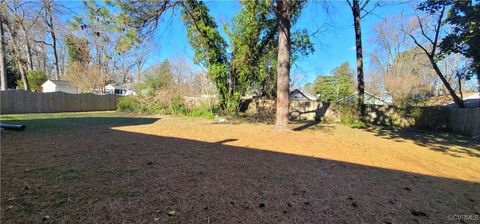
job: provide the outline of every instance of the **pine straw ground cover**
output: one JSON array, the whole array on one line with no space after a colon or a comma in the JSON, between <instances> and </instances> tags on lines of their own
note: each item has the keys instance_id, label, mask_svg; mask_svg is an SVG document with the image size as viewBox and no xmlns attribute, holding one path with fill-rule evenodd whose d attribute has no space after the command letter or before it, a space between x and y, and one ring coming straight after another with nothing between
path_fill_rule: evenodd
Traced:
<instances>
[{"instance_id":1,"label":"pine straw ground cover","mask_svg":"<svg viewBox=\"0 0 480 224\"><path fill-rule=\"evenodd\" d=\"M1 223L477 223L480 211L480 146L459 137L446 134L374 129L355 129L339 125L293 123L291 128L302 131L274 132L271 125L236 122L229 124L215 124L210 120L164 116L151 118L114 112L74 113L2 116L2 121L27 124L27 130L20 132L1 133ZM469 215L462 220L458 220L459 215Z\"/></svg>"}]
</instances>

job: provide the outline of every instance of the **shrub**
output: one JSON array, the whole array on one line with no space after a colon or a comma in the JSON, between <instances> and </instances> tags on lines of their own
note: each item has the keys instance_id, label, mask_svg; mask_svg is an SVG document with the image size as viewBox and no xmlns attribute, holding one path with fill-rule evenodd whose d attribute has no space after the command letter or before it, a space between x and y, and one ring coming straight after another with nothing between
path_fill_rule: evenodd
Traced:
<instances>
[{"instance_id":1,"label":"shrub","mask_svg":"<svg viewBox=\"0 0 480 224\"><path fill-rule=\"evenodd\" d=\"M151 97L131 96L127 96L121 98L118 103L118 111L151 114L159 114L182 115L186 115L188 111L186 107L181 98L167 102L161 101Z\"/></svg>"},{"instance_id":2,"label":"shrub","mask_svg":"<svg viewBox=\"0 0 480 224\"><path fill-rule=\"evenodd\" d=\"M215 106L213 107L212 107L207 104L201 104L201 105L194 107L189 111L188 116L195 117L213 118L214 118L215 115L214 111L216 112Z\"/></svg>"},{"instance_id":3,"label":"shrub","mask_svg":"<svg viewBox=\"0 0 480 224\"><path fill-rule=\"evenodd\" d=\"M31 70L27 72L27 78L29 86L31 91L37 92L41 92L42 88L41 86L47 79L47 78L44 72L37 70ZM22 80L17 80L16 84L20 89L24 89L24 84Z\"/></svg>"},{"instance_id":4,"label":"shrub","mask_svg":"<svg viewBox=\"0 0 480 224\"><path fill-rule=\"evenodd\" d=\"M118 105L118 109L119 111L128 112L139 112L142 110L142 106L135 97L121 97L119 100Z\"/></svg>"},{"instance_id":5,"label":"shrub","mask_svg":"<svg viewBox=\"0 0 480 224\"><path fill-rule=\"evenodd\" d=\"M361 121L359 114L357 110L357 106L354 104L338 104L337 107L337 114L338 112L340 118L340 122L349 126L356 127L366 126L365 125L365 123Z\"/></svg>"}]
</instances>

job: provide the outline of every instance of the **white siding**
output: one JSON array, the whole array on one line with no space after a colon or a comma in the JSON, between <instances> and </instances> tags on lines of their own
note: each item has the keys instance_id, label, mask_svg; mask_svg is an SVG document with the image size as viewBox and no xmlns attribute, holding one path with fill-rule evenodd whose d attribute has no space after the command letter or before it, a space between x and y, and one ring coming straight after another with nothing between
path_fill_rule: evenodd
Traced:
<instances>
[{"instance_id":1,"label":"white siding","mask_svg":"<svg viewBox=\"0 0 480 224\"><path fill-rule=\"evenodd\" d=\"M115 87L110 84L106 86L105 85L104 90L105 94L114 94L115 92Z\"/></svg>"},{"instance_id":2,"label":"white siding","mask_svg":"<svg viewBox=\"0 0 480 224\"><path fill-rule=\"evenodd\" d=\"M43 84L42 87L42 91L46 93L47 92L55 92L57 91L56 86L54 83L48 80L48 81Z\"/></svg>"},{"instance_id":3,"label":"white siding","mask_svg":"<svg viewBox=\"0 0 480 224\"><path fill-rule=\"evenodd\" d=\"M42 92L46 93L49 92L61 92L73 94L78 94L79 92L77 89L70 86L60 86L49 80L48 80L43 84L42 85Z\"/></svg>"},{"instance_id":4,"label":"white siding","mask_svg":"<svg viewBox=\"0 0 480 224\"><path fill-rule=\"evenodd\" d=\"M57 87L57 91L67 93L73 94L77 94L78 93L77 89L69 87Z\"/></svg>"}]
</instances>

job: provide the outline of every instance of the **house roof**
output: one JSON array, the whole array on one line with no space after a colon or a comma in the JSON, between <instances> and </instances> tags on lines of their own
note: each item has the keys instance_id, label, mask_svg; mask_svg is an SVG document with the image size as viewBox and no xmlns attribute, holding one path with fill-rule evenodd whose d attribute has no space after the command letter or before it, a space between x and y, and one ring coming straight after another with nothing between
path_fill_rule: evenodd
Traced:
<instances>
[{"instance_id":1,"label":"house roof","mask_svg":"<svg viewBox=\"0 0 480 224\"><path fill-rule=\"evenodd\" d=\"M304 92L299 89L293 89L295 90L291 91L289 95L295 92L298 92L299 93L309 100L315 101L317 99L316 97Z\"/></svg>"},{"instance_id":2,"label":"house roof","mask_svg":"<svg viewBox=\"0 0 480 224\"><path fill-rule=\"evenodd\" d=\"M135 90L135 86L134 83L126 83L122 84L109 84L106 86L104 87L110 86L116 89L120 89Z\"/></svg>"},{"instance_id":3,"label":"house roof","mask_svg":"<svg viewBox=\"0 0 480 224\"><path fill-rule=\"evenodd\" d=\"M388 104L390 103L386 101L388 100L385 100L377 96L366 91L364 93L369 96L383 102L383 103ZM338 100L337 102L341 102L346 100L347 99L352 97L353 96L358 95L358 91L348 96Z\"/></svg>"},{"instance_id":4,"label":"house roof","mask_svg":"<svg viewBox=\"0 0 480 224\"><path fill-rule=\"evenodd\" d=\"M45 83L42 84L42 86L49 82L51 82L57 86L70 87L75 88L76 85L73 82L64 80L52 80L48 79Z\"/></svg>"}]
</instances>

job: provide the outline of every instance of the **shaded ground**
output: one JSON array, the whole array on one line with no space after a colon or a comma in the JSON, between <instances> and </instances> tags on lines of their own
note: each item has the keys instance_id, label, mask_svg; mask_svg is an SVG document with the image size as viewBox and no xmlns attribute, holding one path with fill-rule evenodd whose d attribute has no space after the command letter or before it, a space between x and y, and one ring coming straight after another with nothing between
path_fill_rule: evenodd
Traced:
<instances>
[{"instance_id":1,"label":"shaded ground","mask_svg":"<svg viewBox=\"0 0 480 224\"><path fill-rule=\"evenodd\" d=\"M480 142L471 140L471 138L456 134L445 132L435 132L418 129L397 130L386 128L366 128L365 130L371 132L380 137L397 141L402 141L409 140L413 141L418 145L424 147L456 157L467 156L476 157L480 158Z\"/></svg>"},{"instance_id":2,"label":"shaded ground","mask_svg":"<svg viewBox=\"0 0 480 224\"><path fill-rule=\"evenodd\" d=\"M480 158L459 150L478 153L477 145L463 142L459 144L425 141L423 146L416 141L424 135L416 133L411 136L354 129L338 125L312 125L299 131L283 133L273 132L271 125L242 123L228 124L214 124L208 120L172 117L148 118L116 113L77 113L34 116L2 116L3 120L21 119L27 126L26 131L1 134L1 223L252 223L462 223L450 219L458 215L471 215L464 223L477 223L480 212ZM432 150L436 144L446 146L450 152ZM291 124L293 129L303 124Z\"/></svg>"}]
</instances>

